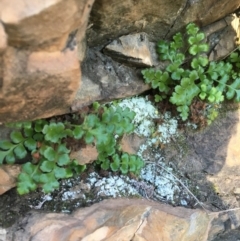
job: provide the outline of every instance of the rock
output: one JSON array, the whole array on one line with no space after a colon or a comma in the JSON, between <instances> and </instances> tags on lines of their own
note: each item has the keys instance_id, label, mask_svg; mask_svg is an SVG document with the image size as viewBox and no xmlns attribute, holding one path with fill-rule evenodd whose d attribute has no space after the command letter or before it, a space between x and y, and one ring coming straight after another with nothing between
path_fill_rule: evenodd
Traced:
<instances>
[{"instance_id":1,"label":"rock","mask_svg":"<svg viewBox=\"0 0 240 241\"><path fill-rule=\"evenodd\" d=\"M151 53L155 53L156 51L154 47L154 44L149 42L148 37L145 33L136 33L138 34L133 34L120 37L119 39L115 40L104 48L104 53L108 55L117 61L131 66L142 67L150 67L157 64L157 58L156 53L153 57Z\"/></svg>"},{"instance_id":2,"label":"rock","mask_svg":"<svg viewBox=\"0 0 240 241\"><path fill-rule=\"evenodd\" d=\"M229 55L230 53L236 49L240 36L240 30L239 19L236 15L232 15L228 17L227 17L223 20L219 21L218 26L222 26L225 24L224 28L219 32L215 31L214 32L210 38L210 44L212 41L212 50L210 54L209 59L210 61L223 59Z\"/></svg>"},{"instance_id":3,"label":"rock","mask_svg":"<svg viewBox=\"0 0 240 241\"><path fill-rule=\"evenodd\" d=\"M231 132L227 138L227 142L222 144L216 151L215 154L216 159L215 161L215 165L209 166L207 170L218 170L213 177L211 174L208 179L212 182L215 188L222 199L227 206L232 208L239 207L238 199L240 183L240 175L239 177L240 169L240 163L239 159L240 155L239 145L240 133L240 122L239 124L240 116L240 111L236 111L235 115L232 113L228 113L228 117L232 119ZM236 212L236 220L237 226L240 226L240 212ZM216 165L217 169L213 169Z\"/></svg>"},{"instance_id":4,"label":"rock","mask_svg":"<svg viewBox=\"0 0 240 241\"><path fill-rule=\"evenodd\" d=\"M0 195L1 195L12 188L16 186L16 179L19 174L21 170L21 166L19 165L1 165L0 168Z\"/></svg>"},{"instance_id":5,"label":"rock","mask_svg":"<svg viewBox=\"0 0 240 241\"><path fill-rule=\"evenodd\" d=\"M91 14L90 22L91 26L87 32L87 38L89 46L106 45L110 41L116 39L121 36L136 32L144 32L148 34L150 41L156 42L157 40L168 38L175 33L180 30L189 22L196 22L201 26L205 26L218 20L237 10L240 4L240 0L224 0L220 1L210 0L193 0L189 1L181 0L176 0L173 5L172 2L164 0L152 0L132 1L124 0L120 2L116 0L97 0L94 5ZM124 16L120 18L119 16Z\"/></svg>"},{"instance_id":6,"label":"rock","mask_svg":"<svg viewBox=\"0 0 240 241\"><path fill-rule=\"evenodd\" d=\"M96 160L97 160L98 154L97 150L95 146L87 145L87 146L82 148L78 151L74 151L70 153L70 158L72 159L76 159L80 165L82 165L86 164L91 163Z\"/></svg>"},{"instance_id":7,"label":"rock","mask_svg":"<svg viewBox=\"0 0 240 241\"><path fill-rule=\"evenodd\" d=\"M5 241L6 239L7 230L0 227L0 240Z\"/></svg>"},{"instance_id":8,"label":"rock","mask_svg":"<svg viewBox=\"0 0 240 241\"><path fill-rule=\"evenodd\" d=\"M138 150L139 152L139 147L144 143L146 142L146 138L138 136L138 135L134 133L130 135L124 135L120 143L122 151L125 152L132 154L137 154Z\"/></svg>"},{"instance_id":9,"label":"rock","mask_svg":"<svg viewBox=\"0 0 240 241\"><path fill-rule=\"evenodd\" d=\"M74 30L86 25L86 19L88 19L88 14L94 1L95 0L87 0L81 1L71 0L67 1L59 0L54 0L46 2L40 1L36 1L33 3L29 0L25 1L11 0L10 1L4 0L0 2L0 18L5 27L5 30L8 35L8 42L10 46L37 50L42 49L46 50L50 46L51 51L55 51L63 49L70 33ZM83 29L84 33L85 29Z\"/></svg>"},{"instance_id":10,"label":"rock","mask_svg":"<svg viewBox=\"0 0 240 241\"><path fill-rule=\"evenodd\" d=\"M88 0L80 1L72 0L68 1L54 0L46 2L36 1L33 3L29 1L4 0L0 2L0 97L0 122L7 122L36 119L49 117L55 115L69 113L71 104L79 87L81 74L79 60L83 60L85 52L85 31L87 27L89 13L93 4L94 0Z\"/></svg>"},{"instance_id":11,"label":"rock","mask_svg":"<svg viewBox=\"0 0 240 241\"><path fill-rule=\"evenodd\" d=\"M40 118L44 118L69 112L72 101L79 86L80 80L80 68L76 48L72 51L68 49L63 52L48 52L40 51L36 52L20 51L16 48L8 47L3 56L3 85L0 94L0 122L5 122L36 119Z\"/></svg>"},{"instance_id":12,"label":"rock","mask_svg":"<svg viewBox=\"0 0 240 241\"><path fill-rule=\"evenodd\" d=\"M240 0L227 0L217 1L217 2L213 0L191 0L176 14L176 18L174 19L174 23L170 30L167 34L166 36L167 38L173 34L174 33L178 31L189 22L193 22L197 23L200 27L206 26L211 23L213 23L220 19L225 17L229 14L232 13L238 9L240 5Z\"/></svg>"},{"instance_id":13,"label":"rock","mask_svg":"<svg viewBox=\"0 0 240 241\"><path fill-rule=\"evenodd\" d=\"M142 76L140 70L136 70L127 66L125 66L112 60L111 58L103 54L97 49L88 49L87 52L86 57L82 64L82 83L81 87L78 91L72 105L72 110L75 111L80 110L84 106L88 105L95 101L108 101L120 98L124 98L142 93L151 87L148 85L144 84Z\"/></svg>"},{"instance_id":14,"label":"rock","mask_svg":"<svg viewBox=\"0 0 240 241\"><path fill-rule=\"evenodd\" d=\"M6 49L7 45L7 36L5 32L3 24L0 22L0 54Z\"/></svg>"},{"instance_id":15,"label":"rock","mask_svg":"<svg viewBox=\"0 0 240 241\"><path fill-rule=\"evenodd\" d=\"M86 147L82 147L80 150L76 151L72 151L70 154L71 159L75 159L77 160L79 164L83 165L86 164L91 163L96 160L97 160L98 154L98 150L97 152L96 146L88 145ZM132 154L137 154L139 147L144 141L145 143L145 139L140 137L134 133L130 135L124 135L121 141L120 142L121 149L124 153L125 152Z\"/></svg>"},{"instance_id":16,"label":"rock","mask_svg":"<svg viewBox=\"0 0 240 241\"><path fill-rule=\"evenodd\" d=\"M202 241L207 240L208 225L210 220L207 214L200 210L192 210L179 207L175 208L167 205L137 199L131 200L118 199L116 200L106 200L100 203L94 205L88 208L80 209L70 215L53 213L46 214L40 213L32 213L27 217L15 226L9 229L7 235L7 240L17 240L21 241L36 240L45 240L47 235L49 241L62 240L130 240L138 241L157 240L175 241L177 240L192 241ZM20 225L21 229L18 228Z\"/></svg>"}]
</instances>

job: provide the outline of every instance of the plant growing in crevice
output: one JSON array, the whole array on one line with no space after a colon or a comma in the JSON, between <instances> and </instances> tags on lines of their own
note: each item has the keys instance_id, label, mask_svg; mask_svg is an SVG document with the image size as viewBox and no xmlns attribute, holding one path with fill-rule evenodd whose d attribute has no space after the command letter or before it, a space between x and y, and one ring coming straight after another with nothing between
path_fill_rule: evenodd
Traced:
<instances>
[{"instance_id":1,"label":"plant growing in crevice","mask_svg":"<svg viewBox=\"0 0 240 241\"><path fill-rule=\"evenodd\" d=\"M240 68L240 56L236 53L232 53L226 61L215 62L213 61L209 63L208 59L204 53L208 51L209 45L204 42L205 36L194 23L187 24L186 31L187 41L184 41L182 33L178 33L173 36L173 40L169 42L162 40L158 42L157 49L160 60L167 62L167 66L164 70L154 69L153 68L142 70L142 72L145 82L151 84L152 88L157 90L158 92L155 96L155 101L158 102L167 98L172 104L176 105L177 109L183 121L187 120L191 111L191 106L194 99L199 99L197 100L205 102L209 105L204 111L209 123L216 118L219 105L224 99L240 101L240 79L236 68Z\"/></svg>"},{"instance_id":2,"label":"plant growing in crevice","mask_svg":"<svg viewBox=\"0 0 240 241\"><path fill-rule=\"evenodd\" d=\"M22 171L18 177L17 184L17 189L19 194L25 194L36 189L40 185L45 193L51 192L59 187L59 180L65 178L71 177L84 171L86 167L85 165L79 165L76 160L71 160L69 155L71 150L66 145L66 138L71 138L82 141L88 144L96 145L99 154L97 163L105 170L110 169L113 171L119 171L125 174L129 172L138 173L143 165L143 161L137 156L124 153L119 149L117 140L126 133L130 133L135 129L132 123L135 113L126 108L101 106L97 103L93 103L93 112L84 116L81 124L74 124L67 121L57 121L53 119L48 120L37 120L30 122L23 122L8 125L15 129L10 133L10 141L5 140L0 142L0 164L4 163L13 164L18 159L22 159L26 157L28 153L31 153L31 160L22 165Z\"/></svg>"}]
</instances>

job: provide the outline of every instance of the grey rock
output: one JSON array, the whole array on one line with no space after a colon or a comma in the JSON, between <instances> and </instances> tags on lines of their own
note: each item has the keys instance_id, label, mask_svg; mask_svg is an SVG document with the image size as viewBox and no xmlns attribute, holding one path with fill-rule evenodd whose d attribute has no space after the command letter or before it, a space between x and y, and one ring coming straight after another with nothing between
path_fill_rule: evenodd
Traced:
<instances>
[{"instance_id":1,"label":"grey rock","mask_svg":"<svg viewBox=\"0 0 240 241\"><path fill-rule=\"evenodd\" d=\"M155 47L153 43L149 42L149 40L147 34L143 33L136 33L138 34L133 34L120 37L119 39L115 40L108 45L104 48L104 53L108 55L114 59L115 60L131 66L142 67L149 67L153 66L157 64L157 59Z\"/></svg>"},{"instance_id":2,"label":"grey rock","mask_svg":"<svg viewBox=\"0 0 240 241\"><path fill-rule=\"evenodd\" d=\"M73 111L77 111L83 107L88 105L95 101L104 101L104 102L113 100L132 96L137 95L149 89L151 87L145 84L141 73L139 69L134 69L116 62L111 58L105 55L95 48L92 48L87 51L86 57L82 64L82 85L78 91L76 96L71 107Z\"/></svg>"}]
</instances>

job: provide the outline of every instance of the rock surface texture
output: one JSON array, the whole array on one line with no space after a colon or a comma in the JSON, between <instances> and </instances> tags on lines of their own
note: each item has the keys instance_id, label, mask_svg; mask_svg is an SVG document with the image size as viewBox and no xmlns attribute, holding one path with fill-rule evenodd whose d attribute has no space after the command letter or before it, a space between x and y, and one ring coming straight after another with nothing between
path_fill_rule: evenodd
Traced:
<instances>
[{"instance_id":1,"label":"rock surface texture","mask_svg":"<svg viewBox=\"0 0 240 241\"><path fill-rule=\"evenodd\" d=\"M176 241L202 241L207 240L207 232L210 219L206 213L200 210L193 210L182 208L174 208L170 206L142 200L128 200L121 199L117 200L106 200L100 203L84 209L79 210L70 215L53 213L45 214L31 214L20 223L21 230L16 226L8 231L7 240L11 240L26 241L30 240L34 241L41 240L45 240L47 236L49 241L69 241L86 240L131 241L151 241L155 240Z\"/></svg>"},{"instance_id":2,"label":"rock surface texture","mask_svg":"<svg viewBox=\"0 0 240 241\"><path fill-rule=\"evenodd\" d=\"M16 179L19 174L21 169L20 165L2 165L0 168L0 195L4 193L10 189L16 186Z\"/></svg>"},{"instance_id":3,"label":"rock surface texture","mask_svg":"<svg viewBox=\"0 0 240 241\"><path fill-rule=\"evenodd\" d=\"M109 40L113 40L123 35L136 32L144 32L148 34L151 41L156 41L160 39L168 37L190 22L195 22L202 26L204 26L214 22L237 10L240 5L240 0L222 0L218 1L214 0L177 0L173 1L165 0L147 0L133 1L125 0L121 1L115 0L100 0L95 2L91 14L90 23L92 26L88 31L88 42L90 46L95 46L101 44L106 44Z\"/></svg>"},{"instance_id":4,"label":"rock surface texture","mask_svg":"<svg viewBox=\"0 0 240 241\"><path fill-rule=\"evenodd\" d=\"M5 122L48 117L69 112L71 103L79 86L81 74L80 69L79 57L81 50L77 49L75 41L80 43L84 40L89 14L94 0L77 1L73 0L69 1L62 1L58 0L48 1L17 1L13 0L7 1L3 0L0 4L0 18L1 22L0 29L0 94L0 122ZM77 40L74 40L71 33L78 29Z\"/></svg>"},{"instance_id":5,"label":"rock surface texture","mask_svg":"<svg viewBox=\"0 0 240 241\"><path fill-rule=\"evenodd\" d=\"M60 0L44 1L10 0L2 0L0 6L0 122L5 122L41 118L67 113L81 108L96 100L104 101L138 94L149 88L142 83L142 78L139 71L124 65L126 63L139 67L154 65L155 61L147 48L148 40L155 42L160 39L167 38L190 22L195 22L200 26L205 26L222 18L238 9L240 5L240 0L227 0L215 1L203 0L195 1L185 0L169 1L165 0L135 1L124 0L120 2L116 0L90 0L78 1L74 0L66 1ZM115 59L121 60L124 64L117 63L102 53L102 48L119 37L123 44L122 49L117 45L110 44L105 50ZM83 75L82 82L80 86L81 78L80 63L84 59L87 41L89 48L95 45L96 49L89 49L85 62L82 67ZM129 46L131 49L136 41L137 51L129 52ZM93 6L89 24L88 17ZM139 42L136 33L141 33Z\"/></svg>"}]
</instances>

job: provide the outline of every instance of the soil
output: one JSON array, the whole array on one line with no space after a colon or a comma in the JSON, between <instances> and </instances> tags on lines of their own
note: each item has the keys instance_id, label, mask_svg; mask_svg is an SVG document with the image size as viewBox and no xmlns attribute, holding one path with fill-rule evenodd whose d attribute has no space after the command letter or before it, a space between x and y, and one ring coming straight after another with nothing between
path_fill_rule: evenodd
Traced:
<instances>
[{"instance_id":1,"label":"soil","mask_svg":"<svg viewBox=\"0 0 240 241\"><path fill-rule=\"evenodd\" d=\"M171 167L177 179L175 180L180 190L173 200L171 201L151 195L147 196L148 199L152 199L161 202L166 202L175 206L184 206L188 208L202 208L203 205L208 211L216 212L240 206L240 202L232 206L231 199L236 200L235 194L228 193L228 202L219 194L212 182L207 177L216 175L223 168L227 153L225 150L231 137L236 130L236 126L239 121L238 115L236 111L230 111L221 114L219 118L210 126L202 130L195 131L186 129L181 129L181 138L176 138L169 144L164 146L160 151L164 156L164 162L167 167ZM60 189L51 194L51 200L47 199L40 190L38 190L27 195L21 196L17 194L16 189L12 189L0 197L0 227L6 228L11 226L20 218L22 219L29 211L37 209L44 212L71 212L80 207L85 207L109 197L97 195L97 190L86 185L86 181L90 174L96 171L93 166L89 166L88 171L78 177L62 181ZM234 231L236 235L231 231L231 225L225 225L225 228L218 234L217 240L221 240L238 241L236 237L240 237L240 232L237 228ZM62 194L76 189L81 190L74 199L64 199ZM98 171L99 179L112 175L112 173ZM139 191L139 197L146 197L146 193ZM191 191L193 195L178 181L179 179ZM225 224L232 218L228 217L223 220ZM202 204L202 206L196 199L197 198Z\"/></svg>"}]
</instances>

